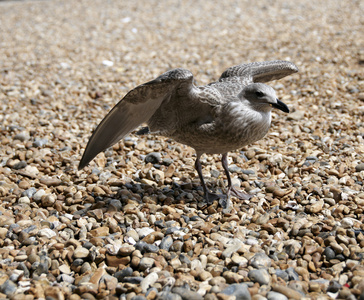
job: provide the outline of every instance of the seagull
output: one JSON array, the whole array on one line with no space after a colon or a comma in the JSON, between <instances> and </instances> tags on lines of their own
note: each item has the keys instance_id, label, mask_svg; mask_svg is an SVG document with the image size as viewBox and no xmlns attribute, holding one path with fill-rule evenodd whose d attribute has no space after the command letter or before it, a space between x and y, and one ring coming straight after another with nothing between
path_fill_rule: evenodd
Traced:
<instances>
[{"instance_id":1,"label":"seagull","mask_svg":"<svg viewBox=\"0 0 364 300\"><path fill-rule=\"evenodd\" d=\"M225 197L229 199L231 195L244 200L250 199L251 195L237 189L233 186L228 167L228 152L236 150L262 139L267 133L271 124L271 111L275 108L287 113L290 111L286 104L278 100L274 89L264 83L279 79L299 71L297 65L287 61L276 60L276 61L255 62L233 66L224 71L218 80L205 86L195 86L193 74L189 70L180 68L169 70L155 79L140 85L128 92L113 108L105 117L97 127L89 140L78 167L79 170L85 167L95 156L113 145L133 130L145 122L148 126L139 130L137 134L154 133L168 137L194 148L196 152L195 166L202 186L207 204ZM202 172L200 157L204 154L222 154L221 162L226 175L228 184L226 195L220 195L210 192L206 185Z\"/></svg>"}]
</instances>

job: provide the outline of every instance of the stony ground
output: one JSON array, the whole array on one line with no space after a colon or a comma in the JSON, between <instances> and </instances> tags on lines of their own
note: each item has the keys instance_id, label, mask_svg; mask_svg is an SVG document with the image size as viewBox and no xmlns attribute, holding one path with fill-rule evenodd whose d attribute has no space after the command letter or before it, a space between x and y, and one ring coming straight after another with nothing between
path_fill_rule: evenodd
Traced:
<instances>
[{"instance_id":1,"label":"stony ground","mask_svg":"<svg viewBox=\"0 0 364 300\"><path fill-rule=\"evenodd\" d=\"M0 298L25 299L211 299L364 299L364 143L364 48L363 23L364 7L362 1L310 1L259 1L255 6L248 1L58 1L0 2L0 129ZM291 110L290 114L274 112L272 130L263 140L230 155L230 166L235 182L255 196L249 201L233 200L233 210L225 212L216 204L206 205L194 166L194 150L159 136L130 136L99 156L82 171L77 170L78 163L92 131L107 112L128 90L172 68L183 67L192 71L199 85L206 84L217 79L226 68L240 63L276 59L290 60L298 65L300 73L271 84ZM219 156L203 157L204 173L211 189L223 192L226 183Z\"/></svg>"}]
</instances>

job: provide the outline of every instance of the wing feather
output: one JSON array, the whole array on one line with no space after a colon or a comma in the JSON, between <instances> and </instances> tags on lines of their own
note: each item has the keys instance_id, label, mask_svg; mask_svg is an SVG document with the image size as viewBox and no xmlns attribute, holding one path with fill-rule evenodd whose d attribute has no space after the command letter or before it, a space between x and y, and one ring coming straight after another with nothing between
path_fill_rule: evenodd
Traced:
<instances>
[{"instance_id":1,"label":"wing feather","mask_svg":"<svg viewBox=\"0 0 364 300\"><path fill-rule=\"evenodd\" d=\"M279 79L299 71L298 70L297 66L290 62L277 60L275 61L256 62L234 66L229 68L223 72L219 80L220 81L225 81L231 78L236 77L240 77L243 81L249 80L252 82L266 82Z\"/></svg>"},{"instance_id":2,"label":"wing feather","mask_svg":"<svg viewBox=\"0 0 364 300\"><path fill-rule=\"evenodd\" d=\"M148 121L162 104L166 99L170 98L175 91L177 87L184 83L192 85L193 76L190 71L183 69L175 69L165 73L153 80L137 87L132 90L121 100L114 107L104 118L93 133L86 147L79 165L79 170L84 167L99 153L103 151L117 142L138 126Z\"/></svg>"}]
</instances>

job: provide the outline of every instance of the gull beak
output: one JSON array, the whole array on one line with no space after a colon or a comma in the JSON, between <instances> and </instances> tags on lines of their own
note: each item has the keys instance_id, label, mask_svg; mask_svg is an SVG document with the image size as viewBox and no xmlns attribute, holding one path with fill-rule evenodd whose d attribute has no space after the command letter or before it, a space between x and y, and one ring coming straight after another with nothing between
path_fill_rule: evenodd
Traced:
<instances>
[{"instance_id":1,"label":"gull beak","mask_svg":"<svg viewBox=\"0 0 364 300\"><path fill-rule=\"evenodd\" d=\"M271 106L280 110L286 113L289 113L289 109L287 105L281 101L277 99L276 98L277 102L278 103L271 104Z\"/></svg>"}]
</instances>

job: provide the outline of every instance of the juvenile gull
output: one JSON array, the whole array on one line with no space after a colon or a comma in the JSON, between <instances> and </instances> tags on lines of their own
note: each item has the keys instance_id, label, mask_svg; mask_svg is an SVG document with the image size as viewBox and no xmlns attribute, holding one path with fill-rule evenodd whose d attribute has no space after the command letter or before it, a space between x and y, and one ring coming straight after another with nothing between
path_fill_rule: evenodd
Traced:
<instances>
[{"instance_id":1,"label":"juvenile gull","mask_svg":"<svg viewBox=\"0 0 364 300\"><path fill-rule=\"evenodd\" d=\"M91 136L79 165L79 169L83 168L99 153L116 143L131 131L143 123L147 123L149 128L141 129L139 133L153 132L174 139L195 149L197 156L195 164L204 192L206 200L210 202L223 196L211 193L206 186L202 173L200 157L203 153L214 154L222 154L222 163L228 182L227 199L231 194L241 199L249 199L250 195L235 188L232 184L228 168L227 155L229 151L235 150L259 140L265 136L271 124L271 112L274 107L287 113L290 111L284 103L277 99L274 89L263 83L282 78L299 70L293 63L285 61L268 61L243 64L231 67L224 71L218 81L204 86L194 86L192 73L188 70L179 68L168 71L160 76L129 91L125 96L106 116L101 122Z\"/></svg>"}]
</instances>

